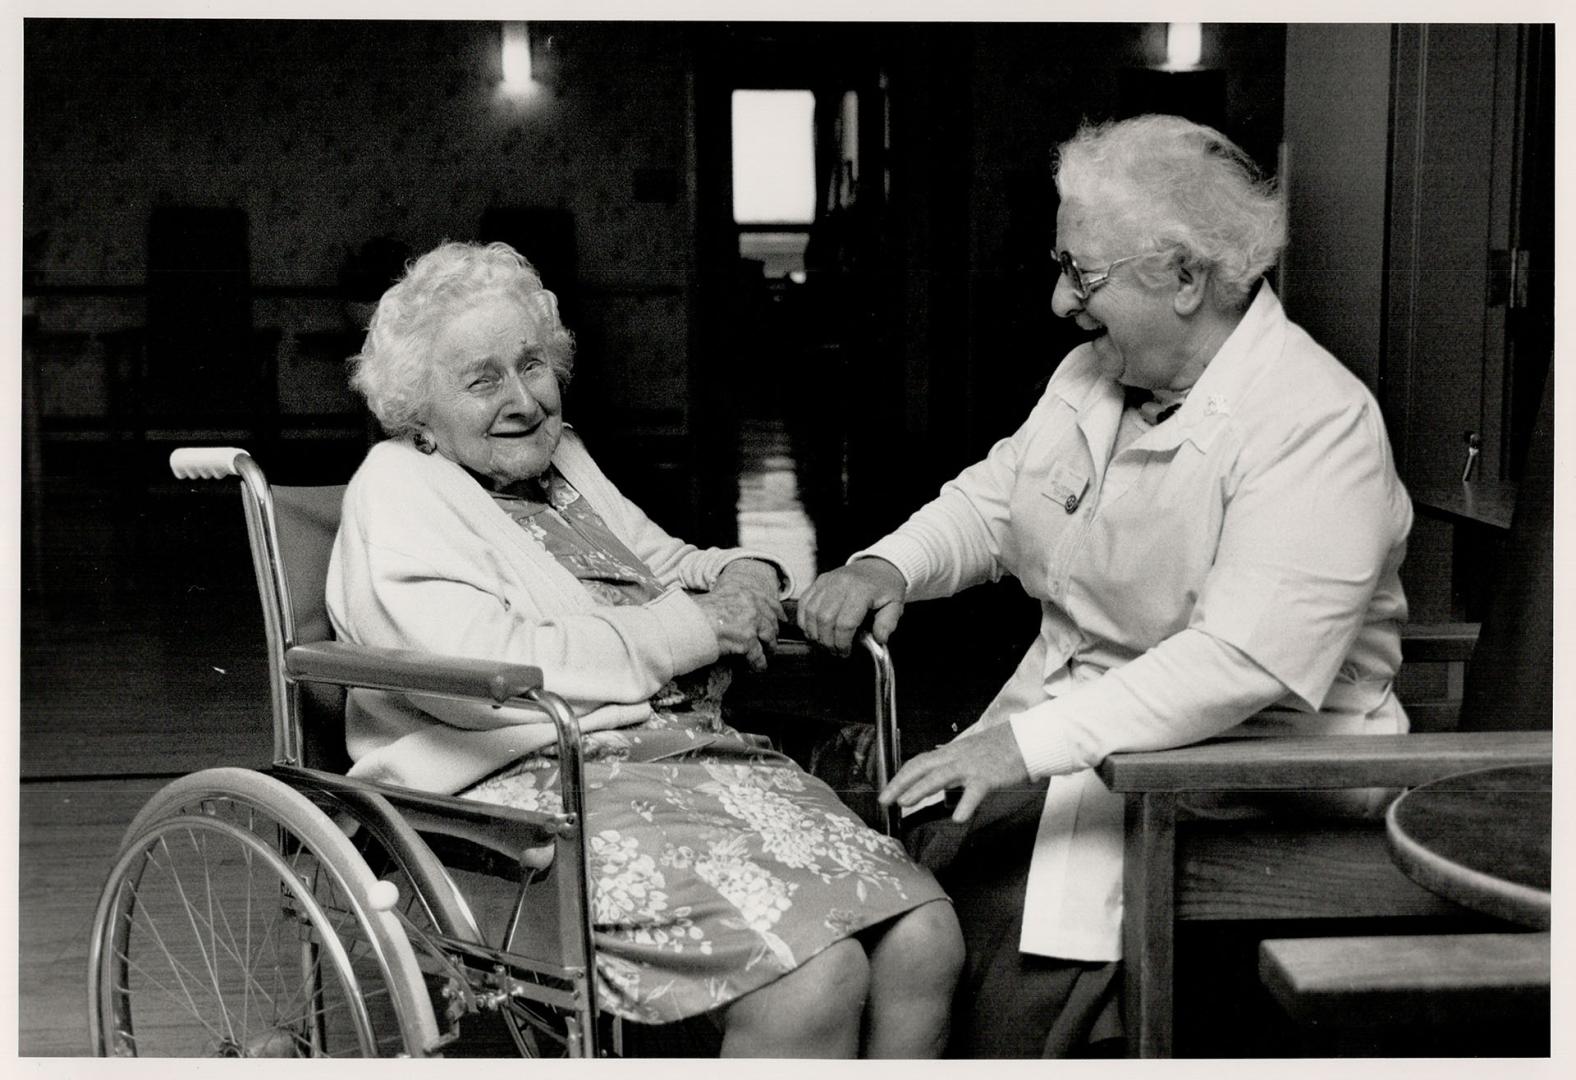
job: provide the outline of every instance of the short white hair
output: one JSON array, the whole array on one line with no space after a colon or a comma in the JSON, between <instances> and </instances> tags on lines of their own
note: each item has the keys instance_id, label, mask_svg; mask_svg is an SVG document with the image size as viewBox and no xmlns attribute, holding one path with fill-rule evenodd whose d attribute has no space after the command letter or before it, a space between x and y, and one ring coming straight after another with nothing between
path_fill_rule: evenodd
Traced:
<instances>
[{"instance_id":1,"label":"short white hair","mask_svg":"<svg viewBox=\"0 0 1576 1080\"><path fill-rule=\"evenodd\" d=\"M1060 199L1088 208L1131 243L1173 256L1174 262L1201 264L1209 270L1218 301L1229 307L1242 307L1265 272L1276 263L1287 239L1285 197L1273 179L1264 177L1248 155L1223 134L1213 128L1175 116L1147 115L1127 120L1085 125L1057 150L1055 180Z\"/></svg>"},{"instance_id":2,"label":"short white hair","mask_svg":"<svg viewBox=\"0 0 1576 1080\"><path fill-rule=\"evenodd\" d=\"M489 296L503 295L517 301L537 325L540 347L562 386L568 383L573 370L574 338L559 319L556 297L543 287L541 279L529 262L509 245L498 242L488 244L445 242L408 265L405 275L383 294L371 319L362 349L352 360L351 386L362 394L384 430L393 437L414 434L430 394L434 339L448 321Z\"/></svg>"}]
</instances>

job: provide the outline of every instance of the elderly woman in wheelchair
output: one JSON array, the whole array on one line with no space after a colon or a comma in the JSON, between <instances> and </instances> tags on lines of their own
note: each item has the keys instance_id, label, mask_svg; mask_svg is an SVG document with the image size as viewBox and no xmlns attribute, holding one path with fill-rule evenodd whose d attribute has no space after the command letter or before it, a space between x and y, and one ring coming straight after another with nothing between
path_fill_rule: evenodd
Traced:
<instances>
[{"instance_id":1,"label":"elderly woman in wheelchair","mask_svg":"<svg viewBox=\"0 0 1576 1080\"><path fill-rule=\"evenodd\" d=\"M96 1051L123 1056L371 1056L485 1052L499 1027L521 1054L578 1056L682 1048L740 1056L935 1056L944 1044L963 942L949 899L897 842L864 826L827 787L764 743L723 723L720 704L733 664L765 665L790 583L771 558L740 550L699 550L670 537L616 490L560 418L573 343L534 270L507 245L445 244L418 260L377 306L353 379L392 437L374 448L348 487L273 487L244 450L205 448L176 450L171 467L181 479L239 478L267 635L275 748L270 766L203 769L160 788L131 822L98 904L89 949L89 1014ZM866 637L877 671L878 720L892 731L890 670L884 650Z\"/></svg>"},{"instance_id":2,"label":"elderly woman in wheelchair","mask_svg":"<svg viewBox=\"0 0 1576 1080\"><path fill-rule=\"evenodd\" d=\"M618 492L562 418L562 391L571 371L572 339L532 267L506 245L445 244L417 260L377 306L352 379L392 438L374 447L348 488L328 576L327 604L338 638L348 642L527 663L542 668L547 688L568 700L585 735L588 843L601 1008L627 1020L655 1025L711 1012L721 1021L723 1054L764 1056L926 1056L940 1051L961 952L961 935L944 893L896 842L863 826L829 789L769 746L724 724L720 705L735 661L762 668L775 639L789 582L770 557L739 550L700 550L671 537ZM537 712L359 688L351 692L346 717L352 776L532 810L557 804L560 768L552 729Z\"/></svg>"}]
</instances>

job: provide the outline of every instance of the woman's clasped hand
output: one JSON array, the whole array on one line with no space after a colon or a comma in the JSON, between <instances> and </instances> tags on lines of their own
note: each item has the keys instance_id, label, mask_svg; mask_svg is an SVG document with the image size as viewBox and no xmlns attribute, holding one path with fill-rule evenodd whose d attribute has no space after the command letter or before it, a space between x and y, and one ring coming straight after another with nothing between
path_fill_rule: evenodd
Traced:
<instances>
[{"instance_id":1,"label":"woman's clasped hand","mask_svg":"<svg viewBox=\"0 0 1576 1080\"><path fill-rule=\"evenodd\" d=\"M768 564L754 560L738 560L727 565L709 591L694 594L695 603L713 620L721 655L742 655L752 670L765 670L768 655L776 646L779 624L786 618L779 594L782 585L775 569Z\"/></svg>"}]
</instances>

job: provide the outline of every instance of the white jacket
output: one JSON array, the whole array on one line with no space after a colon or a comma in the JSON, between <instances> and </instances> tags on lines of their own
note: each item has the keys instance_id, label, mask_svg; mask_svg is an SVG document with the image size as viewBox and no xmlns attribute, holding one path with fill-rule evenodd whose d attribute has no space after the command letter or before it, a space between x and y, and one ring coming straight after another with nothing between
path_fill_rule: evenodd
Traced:
<instances>
[{"instance_id":1,"label":"white jacket","mask_svg":"<svg viewBox=\"0 0 1576 1080\"><path fill-rule=\"evenodd\" d=\"M671 678L717 660L718 642L710 621L684 590L708 591L727 562L741 558L776 559L741 549L698 549L667 534L619 492L592 460L576 434L566 428L553 462L626 546L646 563L666 590L658 599L641 606L600 606L576 579L508 516L467 472L442 456L421 454L408 440L388 440L373 447L348 487L327 577L327 606L337 638L357 643L535 665L543 669L545 688L569 699L584 731L631 725L650 717L649 698ZM350 774L443 793L457 792L520 756L554 742L553 728L539 712L357 689L347 702L347 748L354 763Z\"/></svg>"},{"instance_id":2,"label":"white jacket","mask_svg":"<svg viewBox=\"0 0 1576 1080\"><path fill-rule=\"evenodd\" d=\"M1095 962L1120 958L1123 805L1091 771L1109 752L1178 746L1218 734L1247 720L1254 730L1292 734L1405 731L1407 723L1390 687L1400 659L1398 625L1407 615L1398 573L1411 520L1411 503L1395 471L1378 405L1363 384L1287 318L1268 285L1264 286L1175 415L1112 456L1123 407L1123 389L1102 375L1087 345L1068 354L1024 425L894 532L862 553L893 561L908 579L910 599L944 596L1006 573L1043 604L1040 633L1012 677L972 729L1010 721L1032 776L1052 778L1030 872L1020 946L1026 952Z\"/></svg>"}]
</instances>

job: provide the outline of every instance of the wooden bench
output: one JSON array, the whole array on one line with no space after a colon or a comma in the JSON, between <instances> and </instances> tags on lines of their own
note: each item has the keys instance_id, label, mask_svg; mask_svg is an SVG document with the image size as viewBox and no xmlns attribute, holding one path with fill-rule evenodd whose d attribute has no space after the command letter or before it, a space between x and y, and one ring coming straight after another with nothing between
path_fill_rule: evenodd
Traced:
<instances>
[{"instance_id":1,"label":"wooden bench","mask_svg":"<svg viewBox=\"0 0 1576 1080\"><path fill-rule=\"evenodd\" d=\"M1426 1053L1433 1039L1446 1039L1452 1051L1474 1046L1479 1052L1547 1054L1551 968L1550 935L1545 932L1268 939L1259 944L1260 981L1285 1011L1310 1037L1325 1048L1349 1046L1383 1032L1412 1032Z\"/></svg>"}]
</instances>

